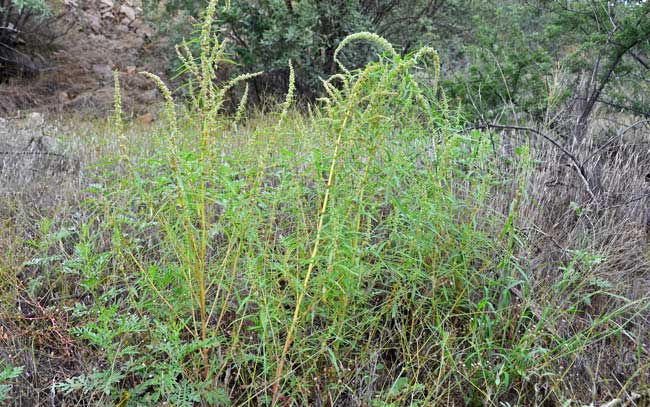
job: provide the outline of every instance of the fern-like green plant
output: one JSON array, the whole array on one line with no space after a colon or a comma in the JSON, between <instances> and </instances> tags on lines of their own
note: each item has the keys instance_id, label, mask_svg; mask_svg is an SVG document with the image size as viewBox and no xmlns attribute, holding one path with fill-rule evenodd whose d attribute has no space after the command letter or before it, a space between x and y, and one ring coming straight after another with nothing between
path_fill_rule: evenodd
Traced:
<instances>
[{"instance_id":1,"label":"fern-like green plant","mask_svg":"<svg viewBox=\"0 0 650 407\"><path fill-rule=\"evenodd\" d=\"M24 368L21 366L14 367L8 365L0 364L0 367L4 367L0 371L0 402L5 402L9 400L9 396L12 388L12 384L9 384L12 380L18 378L22 373Z\"/></svg>"}]
</instances>

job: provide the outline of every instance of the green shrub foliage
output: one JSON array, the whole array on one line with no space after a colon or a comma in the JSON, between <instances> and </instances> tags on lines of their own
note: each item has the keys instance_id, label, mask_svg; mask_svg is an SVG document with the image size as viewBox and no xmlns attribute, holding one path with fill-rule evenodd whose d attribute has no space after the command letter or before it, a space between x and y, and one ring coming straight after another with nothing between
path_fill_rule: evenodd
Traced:
<instances>
[{"instance_id":1,"label":"green shrub foliage","mask_svg":"<svg viewBox=\"0 0 650 407\"><path fill-rule=\"evenodd\" d=\"M554 1L522 2L500 1L495 4L477 4L469 9L471 17L466 27L464 44L446 83L450 96L463 102L474 119L489 120L502 119L518 121L532 120L554 128L565 123L565 134L580 137L584 134L587 120L597 107L650 117L650 3L642 1Z\"/></svg>"},{"instance_id":2,"label":"green shrub foliage","mask_svg":"<svg viewBox=\"0 0 650 407\"><path fill-rule=\"evenodd\" d=\"M312 100L320 95L320 79L335 74L334 50L342 39L354 32L365 31L376 33L394 44L400 53L407 53L428 43L441 51L444 86L450 99L461 103L471 121L536 121L549 128L559 128L568 136L583 137L587 120L599 107L650 118L650 3L641 1L578 0L569 2L557 0L526 2L503 0L492 2L425 0L394 1L390 0L264 0L244 1L232 0L215 15L214 25L228 41L227 52L236 63L232 68L237 74L262 71L266 73L251 80L250 100L260 102L264 93L284 93L287 88L289 60L294 62L297 97ZM193 36L191 25L186 24L190 15L199 20L203 3L192 0L173 0L165 4L164 11L155 17L158 26L176 42ZM349 66L361 67L376 53L370 44L358 44L346 50L342 57ZM157 0L153 0L146 8L159 11Z\"/></svg>"},{"instance_id":3,"label":"green shrub foliage","mask_svg":"<svg viewBox=\"0 0 650 407\"><path fill-rule=\"evenodd\" d=\"M455 9L454 2L419 0L394 1L388 0L334 0L330 1L314 0L255 0L251 1L233 1L220 12L215 22L229 41L229 50L239 64L236 69L242 72L265 71L264 75L252 80L252 92L255 97L265 93L281 93L286 92L289 60L293 61L296 71L296 85L299 95L312 99L317 96L321 78L326 78L337 71L332 55L337 46L346 36L359 31L371 31L383 36L406 52L417 47L425 36L442 28L434 23L434 19L448 10ZM175 0L167 3L164 15L185 15L200 16L204 2ZM375 52L368 45L360 44L346 52L345 58L351 65L363 66ZM177 25L168 25L170 30L179 33ZM157 9L157 4L149 4L148 9ZM187 30L183 35L190 36Z\"/></svg>"}]
</instances>

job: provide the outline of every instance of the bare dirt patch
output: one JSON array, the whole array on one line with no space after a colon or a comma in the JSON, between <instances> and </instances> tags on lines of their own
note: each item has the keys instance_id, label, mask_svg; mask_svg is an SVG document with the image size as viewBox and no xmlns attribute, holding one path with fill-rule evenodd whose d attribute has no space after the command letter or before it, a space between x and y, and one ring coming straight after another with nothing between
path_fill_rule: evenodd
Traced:
<instances>
[{"instance_id":1,"label":"bare dirt patch","mask_svg":"<svg viewBox=\"0 0 650 407\"><path fill-rule=\"evenodd\" d=\"M155 56L158 45L154 39L154 29L142 20L142 11L138 0L66 0L60 29L68 31L55 42L55 50L47 59L49 65L32 78L14 78L0 85L0 117L15 117L26 111L42 111L59 112L84 110L100 116L110 112L113 98L113 87L112 70L119 70L122 81L124 109L137 115L150 111L159 96L153 84L137 73L144 70L153 72L164 77L165 65Z\"/></svg>"}]
</instances>

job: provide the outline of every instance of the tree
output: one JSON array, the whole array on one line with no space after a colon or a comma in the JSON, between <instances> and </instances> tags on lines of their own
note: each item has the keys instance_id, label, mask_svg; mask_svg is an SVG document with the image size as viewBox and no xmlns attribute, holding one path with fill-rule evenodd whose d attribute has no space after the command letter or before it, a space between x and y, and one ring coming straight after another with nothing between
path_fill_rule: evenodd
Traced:
<instances>
[{"instance_id":1,"label":"tree","mask_svg":"<svg viewBox=\"0 0 650 407\"><path fill-rule=\"evenodd\" d=\"M571 140L580 143L584 140L592 114L597 106L650 118L650 3L643 1L570 0L548 0L523 2L498 1L473 8L474 17L464 49L471 62L467 67L458 69L447 84L450 95L463 101L472 118L488 122L500 119L517 122L521 120L540 123L557 130ZM550 87L556 73L558 66L566 82L558 92ZM549 116L549 109L559 110Z\"/></svg>"},{"instance_id":2,"label":"tree","mask_svg":"<svg viewBox=\"0 0 650 407\"><path fill-rule=\"evenodd\" d=\"M577 46L578 66L590 78L575 99L577 119L573 131L574 141L580 143L584 139L590 118L596 105L599 104L650 118L650 103L638 104L639 97L650 102L647 98L650 91L648 76L650 69L648 58L650 50L650 3L643 1L555 1L550 4L550 10L557 15L555 24L563 30L558 30L556 37L567 42L573 40ZM571 32L578 33L573 35L566 35ZM579 63L582 58L585 65Z\"/></svg>"}]
</instances>

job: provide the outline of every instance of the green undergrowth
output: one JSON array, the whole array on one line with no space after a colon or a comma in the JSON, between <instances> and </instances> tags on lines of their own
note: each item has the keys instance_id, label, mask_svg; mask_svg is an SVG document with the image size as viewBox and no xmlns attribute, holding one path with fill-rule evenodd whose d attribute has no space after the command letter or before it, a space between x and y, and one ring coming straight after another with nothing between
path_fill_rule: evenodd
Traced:
<instances>
[{"instance_id":1,"label":"green undergrowth","mask_svg":"<svg viewBox=\"0 0 650 407\"><path fill-rule=\"evenodd\" d=\"M522 195L529 163L526 149L518 149L507 174L493 164L496 140L479 131L466 131L461 115L437 96L438 55L428 47L407 56L397 55L389 44L372 34L356 34L343 42L337 54L351 41L364 40L376 44L381 56L362 70L349 71L341 65L341 73L323 82L328 96L306 113L292 111L292 90L282 106L258 119L246 119L243 107L235 116L221 112L227 88L244 84L248 76L217 86L213 80L224 47L209 34L212 3L201 37L201 56L182 55L192 77L192 106L180 113L169 100L166 125L146 134L163 146L147 156L132 153L128 130L119 113L119 88L113 125L122 153L105 164L83 203L87 216L75 230L71 254L42 259L71 294L84 299L68 306L71 337L85 349L86 372L58 382L55 391L86 405L176 405L366 405L370 406L539 404L564 402L568 395L562 385L566 369L588 345L619 333L611 320L640 310L628 303L573 330L559 332L555 326L580 314L580 307L558 310L532 300L526 271L516 255L525 245L517 234L518 199L503 213L490 208L496 193L506 189ZM578 296L578 282L571 280L557 286L555 296ZM576 270L589 268L578 261L569 265ZM435 78L433 83L417 83L422 76ZM39 267L39 257L29 264Z\"/></svg>"},{"instance_id":2,"label":"green undergrowth","mask_svg":"<svg viewBox=\"0 0 650 407\"><path fill-rule=\"evenodd\" d=\"M320 397L330 403L404 403L408 397L426 404L449 397L481 400L501 397L536 362L531 352L537 339L531 316L515 309L508 287L526 283L510 255L509 240L513 233L503 216L484 211L492 189L503 181L490 167L491 144L480 132L465 133L456 115L418 87L409 71L417 55L405 57L389 56L363 70L336 79L345 81L340 90L333 90L326 105L304 118L267 115L268 123L241 134L222 117L207 129L209 149L202 147L203 123L192 114L182 121L189 124L167 150L136 163L122 160L124 174L105 173L105 184L95 186L90 204L97 214L88 226L96 231L77 247L90 258L78 258L81 281L95 301L88 307L79 306L73 311L80 322L74 334L105 352L107 369L73 379L62 386L65 390L104 391L117 402L126 390L135 403L168 401L176 406L197 403L272 404L276 386L277 404L311 405ZM234 147L228 139L245 137Z\"/></svg>"}]
</instances>

